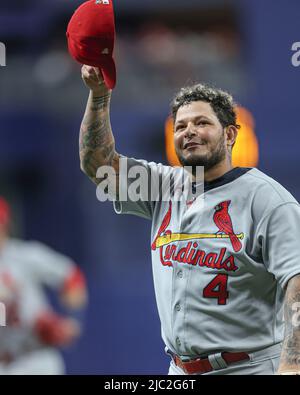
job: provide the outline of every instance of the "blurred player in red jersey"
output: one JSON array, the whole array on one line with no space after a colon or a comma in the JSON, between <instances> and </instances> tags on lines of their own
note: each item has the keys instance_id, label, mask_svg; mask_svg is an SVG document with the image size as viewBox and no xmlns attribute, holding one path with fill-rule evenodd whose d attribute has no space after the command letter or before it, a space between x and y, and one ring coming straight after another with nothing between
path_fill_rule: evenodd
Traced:
<instances>
[{"instance_id":1,"label":"blurred player in red jersey","mask_svg":"<svg viewBox=\"0 0 300 395\"><path fill-rule=\"evenodd\" d=\"M84 276L78 267L67 257L60 254L41 243L33 241L23 241L14 239L9 236L9 228L11 216L9 206L5 199L0 197L0 302L4 304L6 312L6 326L0 327L0 374L18 375L23 374L50 374L55 375L64 374L65 370L63 359L57 348L69 345L80 335L80 325L75 319L56 314L49 303L45 291L45 286L59 293L62 305L69 309L79 309L84 307L87 301L86 285Z\"/></svg>"}]
</instances>

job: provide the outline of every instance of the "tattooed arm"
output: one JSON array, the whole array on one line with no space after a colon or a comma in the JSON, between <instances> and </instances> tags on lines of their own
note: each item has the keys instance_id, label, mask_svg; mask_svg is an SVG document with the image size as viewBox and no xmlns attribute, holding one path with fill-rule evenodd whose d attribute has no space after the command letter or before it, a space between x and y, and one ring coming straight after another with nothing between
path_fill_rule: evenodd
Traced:
<instances>
[{"instance_id":1,"label":"tattooed arm","mask_svg":"<svg viewBox=\"0 0 300 395\"><path fill-rule=\"evenodd\" d=\"M300 275L297 275L290 280L287 285L284 308L285 328L285 334L282 351L279 369L278 370L278 374L296 374L300 375Z\"/></svg>"},{"instance_id":2,"label":"tattooed arm","mask_svg":"<svg viewBox=\"0 0 300 395\"><path fill-rule=\"evenodd\" d=\"M111 92L104 84L100 71L96 68L88 66L82 66L82 77L86 85L90 89L90 93L85 113L81 125L79 142L81 167L84 173L93 181L97 184L102 180L96 178L97 169L101 166L105 165L109 166L113 166L117 174L119 169L119 156L115 150L115 143L111 128L109 113L110 100L111 96Z\"/></svg>"}]
</instances>

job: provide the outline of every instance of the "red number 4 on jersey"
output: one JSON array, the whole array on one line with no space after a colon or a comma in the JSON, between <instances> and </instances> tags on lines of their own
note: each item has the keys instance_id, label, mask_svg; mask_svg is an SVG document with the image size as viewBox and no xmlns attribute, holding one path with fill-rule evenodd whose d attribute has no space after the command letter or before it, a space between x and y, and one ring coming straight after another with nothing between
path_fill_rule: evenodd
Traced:
<instances>
[{"instance_id":1,"label":"red number 4 on jersey","mask_svg":"<svg viewBox=\"0 0 300 395\"><path fill-rule=\"evenodd\" d=\"M227 287L228 275L226 274L219 274L204 288L203 293L203 297L208 298L217 298L218 300L218 304L220 305L224 305L227 303L227 299L229 296L229 292L228 294Z\"/></svg>"}]
</instances>

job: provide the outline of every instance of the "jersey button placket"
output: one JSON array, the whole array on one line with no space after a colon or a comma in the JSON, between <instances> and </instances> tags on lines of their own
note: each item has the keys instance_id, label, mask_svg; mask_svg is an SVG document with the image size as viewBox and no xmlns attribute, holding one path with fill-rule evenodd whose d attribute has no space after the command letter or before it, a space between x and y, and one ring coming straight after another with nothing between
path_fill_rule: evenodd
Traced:
<instances>
[{"instance_id":1,"label":"jersey button placket","mask_svg":"<svg viewBox=\"0 0 300 395\"><path fill-rule=\"evenodd\" d=\"M176 261L176 270L174 266L174 283L173 292L174 290L173 300L174 304L172 304L173 311L172 318L172 329L174 337L176 351L179 355L184 351L182 348L184 343L184 339L180 337L185 334L182 332L183 324L183 320L185 292L186 285L185 284L186 279L185 272L186 269L182 267L182 263ZM181 248L185 247L185 242L180 241L177 246L177 253ZM181 233L184 233L184 227L181 222L180 230L181 228Z\"/></svg>"},{"instance_id":2,"label":"jersey button placket","mask_svg":"<svg viewBox=\"0 0 300 395\"><path fill-rule=\"evenodd\" d=\"M179 278L183 278L183 272L181 268L179 271L178 269L177 276Z\"/></svg>"}]
</instances>

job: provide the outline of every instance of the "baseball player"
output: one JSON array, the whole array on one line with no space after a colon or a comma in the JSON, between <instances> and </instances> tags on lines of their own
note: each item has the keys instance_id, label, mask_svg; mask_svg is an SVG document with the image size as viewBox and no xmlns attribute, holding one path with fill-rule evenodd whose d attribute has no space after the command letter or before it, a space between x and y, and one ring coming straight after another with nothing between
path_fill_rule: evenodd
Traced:
<instances>
[{"instance_id":1,"label":"baseball player","mask_svg":"<svg viewBox=\"0 0 300 395\"><path fill-rule=\"evenodd\" d=\"M119 197L123 188L129 189L133 180L119 173L120 161L126 158L128 169L139 166L157 179L179 170L168 166L121 156L116 151L109 116L111 92L103 80L99 69L84 65L82 69L82 77L90 93L80 132L80 148L81 168L95 184L102 185L97 176L97 169L104 165L112 166L119 177L114 205L116 213L137 215L152 220L151 247L154 283L163 339L171 359L169 374L239 375L278 374L300 374L300 322L299 318L300 296L300 247L299 238L300 208L293 196L277 182L255 168L232 168L231 155L238 131L232 96L227 93L201 84L184 88L176 95L172 105L174 124L174 141L177 154L183 166L204 166L204 191L197 194L192 200L172 201L146 199L121 201ZM194 188L198 185L193 170L190 174L190 181Z\"/></svg>"},{"instance_id":2,"label":"baseball player","mask_svg":"<svg viewBox=\"0 0 300 395\"><path fill-rule=\"evenodd\" d=\"M68 345L80 335L80 324L74 319L56 314L52 309L47 299L45 287L52 289L59 294L63 305L69 309L78 309L84 306L87 298L85 280L83 275L77 266L68 258L54 251L41 243L33 241L27 242L9 238L10 210L8 203L0 197L0 303L5 306L6 314L5 320L6 326L0 326L0 375L27 375L36 374L59 375L65 372L64 362L60 353L56 348Z\"/></svg>"}]
</instances>

